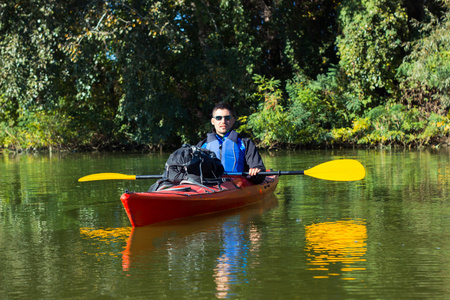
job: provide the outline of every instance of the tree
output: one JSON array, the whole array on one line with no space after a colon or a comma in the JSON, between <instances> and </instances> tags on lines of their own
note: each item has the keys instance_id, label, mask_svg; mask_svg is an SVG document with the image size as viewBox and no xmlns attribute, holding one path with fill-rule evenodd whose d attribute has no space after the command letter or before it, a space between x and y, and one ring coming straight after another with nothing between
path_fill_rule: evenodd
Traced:
<instances>
[{"instance_id":1,"label":"tree","mask_svg":"<svg viewBox=\"0 0 450 300\"><path fill-rule=\"evenodd\" d=\"M436 15L428 13L428 21L420 23L414 22L419 34L417 39L408 43L408 53L399 69L399 77L402 82L403 102L411 107L417 107L423 112L425 119L431 113L436 113L442 115L447 115L450 105L450 9L450 2L446 1L442 7L442 12L438 11Z\"/></svg>"},{"instance_id":2,"label":"tree","mask_svg":"<svg viewBox=\"0 0 450 300\"><path fill-rule=\"evenodd\" d=\"M401 63L404 51L402 45L406 40L408 32L407 19L407 14L399 1L389 0L347 0L342 3L339 15L341 30L336 42L340 59L339 65L346 74L349 92L353 94L353 98L347 105L349 109L360 114L366 109L385 103L389 96L395 95L397 88L396 76L397 69Z\"/></svg>"}]
</instances>

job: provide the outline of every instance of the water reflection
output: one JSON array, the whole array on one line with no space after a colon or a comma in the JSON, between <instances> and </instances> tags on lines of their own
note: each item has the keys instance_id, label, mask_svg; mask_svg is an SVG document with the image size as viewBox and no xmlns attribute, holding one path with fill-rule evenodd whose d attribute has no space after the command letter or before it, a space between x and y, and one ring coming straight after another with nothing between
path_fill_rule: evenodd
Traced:
<instances>
[{"instance_id":1,"label":"water reflection","mask_svg":"<svg viewBox=\"0 0 450 300\"><path fill-rule=\"evenodd\" d=\"M364 220L344 220L340 221L316 223L305 227L306 244L305 249L309 266L308 270L315 271L314 278L328 278L331 276L343 275L343 272L349 272L357 270L365 270L365 267L359 267L357 263L367 261L363 258L367 251L367 228ZM342 279L350 280L355 279L352 277L345 277Z\"/></svg>"},{"instance_id":2,"label":"water reflection","mask_svg":"<svg viewBox=\"0 0 450 300\"><path fill-rule=\"evenodd\" d=\"M233 248L236 247L246 247L241 239L243 239L241 226L251 226L253 218L260 216L264 212L273 208L278 204L276 196L272 195L266 199L253 205L236 210L221 213L178 220L142 227L138 227L132 228L128 239L126 248L123 254L124 266L124 270L128 270L133 267L138 267L143 263L142 259L145 259L146 254L150 253L156 249L165 248L169 251L175 251L181 247L186 247L188 243L192 247L194 242L199 245L199 240L204 240L208 235L212 234L223 239L223 253L230 253L230 251L241 251ZM258 235L254 228L250 228L249 233L254 241Z\"/></svg>"},{"instance_id":3,"label":"water reflection","mask_svg":"<svg viewBox=\"0 0 450 300\"><path fill-rule=\"evenodd\" d=\"M243 228L239 216L235 216L229 218L223 225L221 231L223 242L221 253L217 259L217 264L214 270L214 276L217 290L216 297L221 299L230 297L231 285L240 282L248 283L247 274L249 252L255 254L261 243L261 234L258 229L254 224L250 224L249 228ZM241 278L237 278L239 274Z\"/></svg>"},{"instance_id":4,"label":"water reflection","mask_svg":"<svg viewBox=\"0 0 450 300\"><path fill-rule=\"evenodd\" d=\"M127 240L132 230L132 227L112 228L100 229L85 227L79 229L81 237L87 239L92 240L91 245L98 247L93 248L97 250L102 249L101 251L87 251L84 253L91 255L102 256L109 255L107 256L119 257L123 250L120 246L116 247L109 251L104 250L106 249L105 245L110 245L114 246L122 244Z\"/></svg>"},{"instance_id":5,"label":"water reflection","mask_svg":"<svg viewBox=\"0 0 450 300\"><path fill-rule=\"evenodd\" d=\"M265 200L248 207L227 212L174 221L143 227L96 228L88 227L79 228L80 236L91 241L91 246L84 252L88 255L93 255L99 257L122 257L122 270L128 273L145 269L156 263L166 263L166 269L171 273L181 268L185 272L199 267L188 265L194 262L203 260L200 256L209 257L204 247L215 240L222 242L221 250L209 271L212 272L218 298L228 297L231 284L239 282L238 277L245 276L245 270L247 266L247 256L249 252L253 254L259 250L261 233L251 220L279 204L276 197L272 195Z\"/></svg>"},{"instance_id":6,"label":"water reflection","mask_svg":"<svg viewBox=\"0 0 450 300\"><path fill-rule=\"evenodd\" d=\"M246 208L225 213L193 218L144 227L132 228L125 250L122 254L122 269L131 276L143 269L151 268L158 264L166 264L163 268L167 269L174 281L173 285L180 289L180 280L192 276L198 272L205 274L211 274L210 281L214 283L217 298L227 298L233 295L232 285L247 282L248 256L258 257L257 252L260 246L261 234L253 221L263 213L277 205L277 199L273 195L266 200ZM220 251L215 258L207 248L216 243L221 243Z\"/></svg>"},{"instance_id":7,"label":"water reflection","mask_svg":"<svg viewBox=\"0 0 450 300\"><path fill-rule=\"evenodd\" d=\"M213 299L218 297L248 299L450 299L450 204L450 148L442 151L302 151L281 153L263 158L271 168L286 170L305 169L324 161L344 157L358 158L366 167L368 175L364 181L346 184L321 181L305 177L283 176L277 188L279 207L269 210L250 207L241 210L146 228L132 230L119 198L125 189L140 191L148 189L149 181L102 181L79 184L76 179L87 174L118 171L130 174L159 174L167 158L139 154L76 154L52 157L36 155L10 156L0 162L0 266L0 299L73 299L90 298Z\"/></svg>"}]
</instances>

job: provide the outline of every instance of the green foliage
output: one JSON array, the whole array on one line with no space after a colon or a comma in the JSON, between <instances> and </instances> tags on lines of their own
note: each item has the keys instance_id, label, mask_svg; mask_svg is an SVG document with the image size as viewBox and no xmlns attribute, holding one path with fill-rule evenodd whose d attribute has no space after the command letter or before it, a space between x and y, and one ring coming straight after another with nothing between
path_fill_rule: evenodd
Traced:
<instances>
[{"instance_id":1,"label":"green foliage","mask_svg":"<svg viewBox=\"0 0 450 300\"><path fill-rule=\"evenodd\" d=\"M54 145L59 145L64 143L60 133L63 132L68 120L60 116L47 114L43 111L31 112L20 111L15 123L11 122L10 123L4 122L0 123L1 128L0 132L0 146L6 148L10 148L22 151L37 149Z\"/></svg>"},{"instance_id":2,"label":"green foliage","mask_svg":"<svg viewBox=\"0 0 450 300\"><path fill-rule=\"evenodd\" d=\"M334 44L338 31L338 21L336 17L336 11L340 1L334 0L300 1L278 0L268 5L254 4L265 9L260 13L261 19L255 18L255 11L250 11L253 15L253 25L258 33L257 40L262 47L261 55L265 58L256 70L260 74L268 74L282 80L289 80L292 76L292 72L301 73L309 77L314 78L318 75L326 72L330 65L338 62Z\"/></svg>"},{"instance_id":3,"label":"green foliage","mask_svg":"<svg viewBox=\"0 0 450 300\"><path fill-rule=\"evenodd\" d=\"M35 107L42 108L53 94L49 93L51 89L51 84L56 75L55 71L58 67L58 56L60 52L57 46L61 39L60 28L56 29L52 26L55 19L55 12L59 12L59 6L56 2L40 1L33 3L29 1L18 1L12 0L7 3L1 4L0 25L0 67L1 72L0 93L6 98L17 103L17 107Z\"/></svg>"},{"instance_id":4,"label":"green foliage","mask_svg":"<svg viewBox=\"0 0 450 300\"><path fill-rule=\"evenodd\" d=\"M414 145L421 146L433 143L439 143L442 138L446 138L450 132L450 118L447 116L432 114L429 118L425 118L417 108L410 109L402 104L388 104L385 106L379 106L369 111L367 117L357 119L353 122L352 127L338 128L332 130L333 138L334 143L354 143L374 146L393 145Z\"/></svg>"},{"instance_id":5,"label":"green foliage","mask_svg":"<svg viewBox=\"0 0 450 300\"><path fill-rule=\"evenodd\" d=\"M319 77L317 81L312 81L300 76L296 76L292 81L288 82L286 89L292 103L289 110L289 119L296 132L296 137L295 142L305 144L320 144L328 141L330 138L329 130L334 127L339 126L345 123L345 115L340 97L335 91L330 77Z\"/></svg>"},{"instance_id":6,"label":"green foliage","mask_svg":"<svg viewBox=\"0 0 450 300\"><path fill-rule=\"evenodd\" d=\"M448 96L450 64L448 1L441 6L437 0L417 4L392 0L296 1L279 0L266 2L229 0L216 1L206 0L78 1L13 0L0 3L0 126L4 131L0 136L2 145L24 150L45 147L86 147L97 148L122 145L175 146L183 142L196 142L209 128L210 109L219 101L231 102L243 117L243 130L253 134L263 147L304 144L328 144L332 141L369 144L426 144L445 137L450 100ZM411 27L407 20L413 18L412 4L415 11L432 7L428 22L417 21L416 27ZM418 35L409 34L411 28L418 28Z\"/></svg>"},{"instance_id":7,"label":"green foliage","mask_svg":"<svg viewBox=\"0 0 450 300\"><path fill-rule=\"evenodd\" d=\"M364 109L376 106L386 101L388 95L395 94L396 88L395 75L398 67L402 61L402 43L406 40L407 30L407 14L399 1L391 0L347 0L342 3L339 15L339 19L342 30L336 41L340 58L339 64L348 78L349 83L347 87L359 102L354 108L360 113Z\"/></svg>"},{"instance_id":8,"label":"green foliage","mask_svg":"<svg viewBox=\"0 0 450 300\"><path fill-rule=\"evenodd\" d=\"M450 6L448 0L445 5L446 12L441 19L436 16L429 13L429 22L420 23L416 22L414 24L418 29L420 34L418 39L409 43L408 44L409 55L406 56L398 71L398 77L402 82L401 86L403 93L403 100L412 105L417 105L422 107L422 109L428 113L433 113L445 114L450 106L450 97L449 95L450 87Z\"/></svg>"},{"instance_id":9,"label":"green foliage","mask_svg":"<svg viewBox=\"0 0 450 300\"><path fill-rule=\"evenodd\" d=\"M244 117L238 120L244 124L238 129L241 131L251 132L255 138L256 138L260 141L259 145L266 148L272 148L281 143L292 143L293 128L288 121L288 116L283 107L279 102L282 98L282 92L279 88L280 84L280 80L268 79L263 76L258 75L254 75L253 78L258 87L258 92L252 96L260 103L257 112L251 114L248 118Z\"/></svg>"}]
</instances>

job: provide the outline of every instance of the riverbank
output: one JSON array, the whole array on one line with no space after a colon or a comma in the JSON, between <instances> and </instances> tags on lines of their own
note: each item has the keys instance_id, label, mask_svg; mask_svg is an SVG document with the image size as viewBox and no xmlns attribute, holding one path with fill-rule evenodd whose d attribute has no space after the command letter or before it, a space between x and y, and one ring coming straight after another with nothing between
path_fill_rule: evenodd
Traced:
<instances>
[{"instance_id":1,"label":"riverbank","mask_svg":"<svg viewBox=\"0 0 450 300\"><path fill-rule=\"evenodd\" d=\"M156 153L171 152L181 147L182 143L178 145L152 146L147 145L127 144L89 146L85 145L75 147L71 146L64 147L59 145L57 146L30 148L0 147L0 153L44 153L93 152L118 152L131 153L135 152L146 153ZM336 143L309 145L290 145L292 144L279 145L272 147L257 147L262 151L272 151L295 150L320 150L343 149L357 149L361 150L378 149L438 149L450 147L450 140L446 138L440 141L436 141L422 145L416 143L404 144L397 143L372 145L367 144L349 143Z\"/></svg>"}]
</instances>

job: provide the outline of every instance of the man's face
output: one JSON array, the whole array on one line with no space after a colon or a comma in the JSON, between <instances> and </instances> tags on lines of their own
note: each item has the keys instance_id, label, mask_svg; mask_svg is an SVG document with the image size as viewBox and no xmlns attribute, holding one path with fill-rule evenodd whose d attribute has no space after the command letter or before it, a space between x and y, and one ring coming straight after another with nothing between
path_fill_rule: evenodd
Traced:
<instances>
[{"instance_id":1,"label":"man's face","mask_svg":"<svg viewBox=\"0 0 450 300\"><path fill-rule=\"evenodd\" d=\"M235 120L231 113L228 109L218 109L213 112L213 117L211 118L211 122L215 129L216 133L220 135L220 136L224 136L227 132L227 131L231 129L234 124Z\"/></svg>"}]
</instances>

